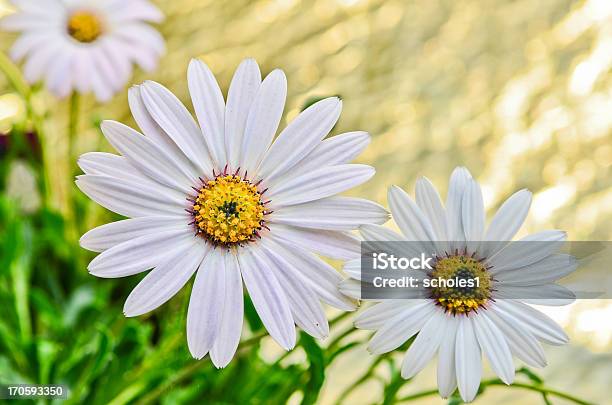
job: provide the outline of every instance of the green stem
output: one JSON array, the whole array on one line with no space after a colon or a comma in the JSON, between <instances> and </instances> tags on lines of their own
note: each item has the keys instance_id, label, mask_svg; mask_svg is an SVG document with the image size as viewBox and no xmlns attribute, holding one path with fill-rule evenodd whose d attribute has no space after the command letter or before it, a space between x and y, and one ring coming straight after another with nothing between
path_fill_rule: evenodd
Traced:
<instances>
[{"instance_id":1,"label":"green stem","mask_svg":"<svg viewBox=\"0 0 612 405\"><path fill-rule=\"evenodd\" d=\"M557 390L542 386L534 385L523 383L514 383L510 385L507 385L501 381L497 380L493 380L487 385L496 385L527 389L530 390L535 391L547 396L550 395L559 397L573 402L577 404L584 405L595 405L587 401L582 400L571 395Z\"/></svg>"},{"instance_id":2,"label":"green stem","mask_svg":"<svg viewBox=\"0 0 612 405\"><path fill-rule=\"evenodd\" d=\"M4 52L0 52L0 71L2 71L7 78L11 86L20 94L29 101L31 94L31 90L29 86L24 79L20 72L19 68L8 58ZM32 105L28 105L27 108L28 108Z\"/></svg>"},{"instance_id":3,"label":"green stem","mask_svg":"<svg viewBox=\"0 0 612 405\"><path fill-rule=\"evenodd\" d=\"M155 402L155 399L161 396L171 386L189 377L202 367L209 363L203 361L194 361L181 369L169 380L159 386L138 401L137 403L142 404ZM156 367L158 365L154 362L142 368L128 379L137 381L134 384L130 385L111 401L108 404L118 404L131 401L138 396L140 392L148 387L138 382L141 375L145 373L148 369ZM267 331L263 331L241 342L238 351L241 351L259 342L263 337L268 336ZM182 341L177 337L171 340L168 347L164 348L163 353L173 349ZM335 324L341 321L351 314L348 312L344 312L330 321L330 326Z\"/></svg>"},{"instance_id":4,"label":"green stem","mask_svg":"<svg viewBox=\"0 0 612 405\"><path fill-rule=\"evenodd\" d=\"M539 385L535 385L517 382L510 385L507 385L499 379L485 380L481 384L481 390L482 390L489 386L505 386L511 388L521 388L537 392L545 396L552 395L568 400L580 405L593 405L592 403L585 401L563 392ZM403 397L397 402L405 402L439 393L437 389L431 389Z\"/></svg>"},{"instance_id":5,"label":"green stem","mask_svg":"<svg viewBox=\"0 0 612 405\"><path fill-rule=\"evenodd\" d=\"M79 95L77 92L73 92L70 98L68 131L69 153L70 159L74 159L76 157L74 151L76 140L78 126L79 110ZM75 168L71 167L71 171Z\"/></svg>"},{"instance_id":6,"label":"green stem","mask_svg":"<svg viewBox=\"0 0 612 405\"><path fill-rule=\"evenodd\" d=\"M68 198L68 216L69 225L68 232L71 240L77 241L80 235L79 226L81 223L79 216L78 205L78 192L76 186L72 180L76 172L76 162L78 157L76 155L76 148L79 118L79 96L77 92L73 92L69 99L68 137L67 141L68 145L68 158L69 166L68 171L70 180ZM80 249L77 249L77 258L80 258Z\"/></svg>"}]
</instances>

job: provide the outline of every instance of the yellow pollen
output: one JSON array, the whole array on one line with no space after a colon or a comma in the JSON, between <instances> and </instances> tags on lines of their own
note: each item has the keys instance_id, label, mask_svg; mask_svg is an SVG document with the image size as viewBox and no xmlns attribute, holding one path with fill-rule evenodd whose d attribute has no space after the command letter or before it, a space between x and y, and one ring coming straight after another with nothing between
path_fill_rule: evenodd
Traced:
<instances>
[{"instance_id":1,"label":"yellow pollen","mask_svg":"<svg viewBox=\"0 0 612 405\"><path fill-rule=\"evenodd\" d=\"M92 13L83 11L79 11L71 15L68 21L67 30L70 36L76 40L83 43L89 43L95 41L102 33L102 25L100 19Z\"/></svg>"},{"instance_id":2,"label":"yellow pollen","mask_svg":"<svg viewBox=\"0 0 612 405\"><path fill-rule=\"evenodd\" d=\"M478 260L466 255L458 255L439 259L436 263L434 269L431 274L431 279L444 279L448 280L453 279L455 282L455 287L443 286L432 287L430 291L432 297L438 305L442 306L446 311L455 314L465 314L484 306L490 297L491 289L491 277L489 272L485 266ZM465 280L466 286L457 286L459 280ZM471 285L467 284L471 281Z\"/></svg>"},{"instance_id":3,"label":"yellow pollen","mask_svg":"<svg viewBox=\"0 0 612 405\"><path fill-rule=\"evenodd\" d=\"M261 200L261 196L256 186L235 175L223 175L207 182L200 190L193 206L194 217L198 232L215 244L230 245L248 241L261 229L265 213L265 208Z\"/></svg>"}]
</instances>

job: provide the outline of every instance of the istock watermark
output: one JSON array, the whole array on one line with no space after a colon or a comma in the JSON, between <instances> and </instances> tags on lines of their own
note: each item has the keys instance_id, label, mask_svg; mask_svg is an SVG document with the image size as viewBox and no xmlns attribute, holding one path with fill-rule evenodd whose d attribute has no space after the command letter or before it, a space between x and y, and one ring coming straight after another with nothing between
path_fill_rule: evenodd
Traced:
<instances>
[{"instance_id":1,"label":"istock watermark","mask_svg":"<svg viewBox=\"0 0 612 405\"><path fill-rule=\"evenodd\" d=\"M421 253L420 257L397 257L393 254L389 254L384 252L382 253L372 253L373 261L373 268L379 270L393 269L396 270L405 270L409 269L418 270L432 270L431 263L434 258L432 257L428 257L425 253Z\"/></svg>"}]
</instances>

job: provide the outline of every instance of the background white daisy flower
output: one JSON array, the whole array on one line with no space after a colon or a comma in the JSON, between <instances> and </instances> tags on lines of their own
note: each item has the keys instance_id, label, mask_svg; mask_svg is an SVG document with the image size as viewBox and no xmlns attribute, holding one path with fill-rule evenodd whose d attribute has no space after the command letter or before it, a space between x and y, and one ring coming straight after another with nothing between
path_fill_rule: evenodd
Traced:
<instances>
[{"instance_id":1,"label":"background white daisy flower","mask_svg":"<svg viewBox=\"0 0 612 405\"><path fill-rule=\"evenodd\" d=\"M102 225L81 237L81 246L102 253L89 264L89 272L100 277L124 277L154 268L130 294L123 310L128 317L150 312L168 300L196 273L187 316L187 341L193 357L203 358L208 352L217 367L226 366L237 349L243 322L243 280L253 304L270 335L286 350L293 348L296 338L294 323L316 338L328 336L328 323L319 300L343 310L354 310L354 302L336 290L342 276L314 253L345 261L359 256L359 240L348 232L363 223L382 224L389 218L385 208L364 199L334 196L368 180L375 173L372 167L349 163L370 143L366 132L345 133L323 140L336 124L343 104L338 97L325 98L306 109L273 140L282 116L286 95L286 77L281 70L273 70L262 82L259 67L253 59L242 61L231 82L226 103L214 76L205 64L193 59L188 68L188 84L199 126L184 105L166 88L152 81L130 89L129 102L134 118L145 135L117 122L107 121L101 124L105 137L122 154L86 153L78 162L86 175L77 177L77 185L88 196L106 208L132 219Z\"/></svg>"},{"instance_id":2,"label":"background white daisy flower","mask_svg":"<svg viewBox=\"0 0 612 405\"><path fill-rule=\"evenodd\" d=\"M553 282L576 270L576 261L572 256L556 253L566 236L565 232L553 230L536 233L509 244L527 216L532 194L526 190L518 191L501 206L486 229L484 205L480 187L466 168L458 168L452 173L446 205L442 204L439 194L428 179L422 177L416 184L416 203L401 188L394 186L389 190L388 199L392 215L403 235L378 225L363 225L360 230L366 241L420 241L425 252L436 252L438 257L432 270L421 272L422 278L480 278L479 286L474 289L446 288L425 288L423 283L409 290L415 299L383 300L359 314L355 323L357 327L376 331L368 345L371 353L382 354L396 349L416 335L402 362L401 375L407 379L416 375L438 353L438 383L440 396L447 398L458 387L463 401L472 401L477 394L482 372L481 355L486 356L494 372L507 384L513 383L514 375L513 355L532 367L543 367L547 363L540 342L558 345L566 343L568 338L561 328L546 316L524 302L548 305L563 305L573 302L574 293ZM361 266L359 259L346 263L345 270L352 278L341 283L341 291L359 299L360 292ZM533 296L545 298L532 300Z\"/></svg>"},{"instance_id":3,"label":"background white daisy flower","mask_svg":"<svg viewBox=\"0 0 612 405\"><path fill-rule=\"evenodd\" d=\"M165 50L164 40L160 34L147 23L163 21L163 14L147 0L44 0L10 0L17 10L0 21L0 29L22 33L11 48L11 57L17 61L25 59L24 75L31 84L43 79L47 87L57 97L63 98L75 90L81 93L93 92L99 101L107 101L125 85L131 76L134 62L148 72L157 66L158 60Z\"/></svg>"}]
</instances>

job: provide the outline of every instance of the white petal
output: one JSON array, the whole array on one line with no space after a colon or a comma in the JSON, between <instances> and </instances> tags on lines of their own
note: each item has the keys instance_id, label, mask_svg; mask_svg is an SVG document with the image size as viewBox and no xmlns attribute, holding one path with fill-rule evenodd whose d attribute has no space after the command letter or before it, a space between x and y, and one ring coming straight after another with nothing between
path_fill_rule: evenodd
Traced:
<instances>
[{"instance_id":1,"label":"white petal","mask_svg":"<svg viewBox=\"0 0 612 405\"><path fill-rule=\"evenodd\" d=\"M417 204L426 217L429 219L435 234L435 240L446 241L448 240L447 234L446 213L442 205L439 194L431 182L425 177L421 177L416 184L416 191L415 195Z\"/></svg>"},{"instance_id":2,"label":"white petal","mask_svg":"<svg viewBox=\"0 0 612 405\"><path fill-rule=\"evenodd\" d=\"M485 214L484 205L481 188L476 180L472 179L467 184L462 203L462 220L466 241L478 242L482 240L484 234ZM475 243L476 244L470 244L475 251L479 244Z\"/></svg>"},{"instance_id":3,"label":"white petal","mask_svg":"<svg viewBox=\"0 0 612 405\"><path fill-rule=\"evenodd\" d=\"M351 163L369 144L371 139L369 133L359 131L340 134L324 140L317 145L310 153L290 170L267 184L271 186L282 182L289 178L294 178L310 172L321 167Z\"/></svg>"},{"instance_id":4,"label":"white petal","mask_svg":"<svg viewBox=\"0 0 612 405\"><path fill-rule=\"evenodd\" d=\"M238 67L233 77L228 91L227 104L225 114L225 143L227 155L227 159L231 170L234 171L240 167L240 155L247 119L252 105L261 84L261 74L258 65L254 59L245 59Z\"/></svg>"},{"instance_id":5,"label":"white petal","mask_svg":"<svg viewBox=\"0 0 612 405\"><path fill-rule=\"evenodd\" d=\"M518 323L527 329L537 338L551 345L561 345L566 343L570 340L563 330L551 319L539 311L525 304L512 300L505 300L501 299L496 301L496 313L502 318L510 323Z\"/></svg>"},{"instance_id":6,"label":"white petal","mask_svg":"<svg viewBox=\"0 0 612 405\"><path fill-rule=\"evenodd\" d=\"M472 177L469 171L463 167L458 167L453 172L451 176L446 203L447 226L448 240L458 242L466 240L463 228L462 215L462 203L464 194L469 181ZM454 242L454 246L450 246L453 250L459 248L460 244Z\"/></svg>"},{"instance_id":7,"label":"white petal","mask_svg":"<svg viewBox=\"0 0 612 405\"><path fill-rule=\"evenodd\" d=\"M146 108L141 93L140 86L132 86L128 92L128 98L130 109L135 120L139 127L146 137L158 145L167 155L172 156L173 163L179 167L181 172L185 174L188 178L192 180L192 184L198 184L199 177L202 175L189 160L173 141L153 119Z\"/></svg>"},{"instance_id":8,"label":"white petal","mask_svg":"<svg viewBox=\"0 0 612 405\"><path fill-rule=\"evenodd\" d=\"M62 14L65 8L63 4L58 0L49 0L42 3L37 0L9 0L13 5L20 10L25 11L29 13L34 13L43 14L49 17L56 17Z\"/></svg>"},{"instance_id":9,"label":"white petal","mask_svg":"<svg viewBox=\"0 0 612 405\"><path fill-rule=\"evenodd\" d=\"M243 320L243 297L242 280L238 263L237 258L233 253L225 253L225 295L223 299L223 310L219 330L210 353L211 359L214 365L219 368L227 366L233 357L237 349L239 343L242 330Z\"/></svg>"},{"instance_id":10,"label":"white petal","mask_svg":"<svg viewBox=\"0 0 612 405\"><path fill-rule=\"evenodd\" d=\"M388 202L393 218L408 241L423 242L414 244L421 246L427 251L434 251L430 242L436 240L434 232L430 222L413 200L400 188L396 186L392 186L388 192Z\"/></svg>"},{"instance_id":11,"label":"white petal","mask_svg":"<svg viewBox=\"0 0 612 405\"><path fill-rule=\"evenodd\" d=\"M286 271L291 271L296 277L300 277L303 283L311 288L319 297L323 301L332 306L345 311L351 311L355 309L355 304L352 300L340 293L337 287L343 277L330 265L313 254L299 247L287 242L283 237L278 238L269 237L262 240L262 244L266 246L269 251L275 252L285 260L288 265Z\"/></svg>"},{"instance_id":12,"label":"white petal","mask_svg":"<svg viewBox=\"0 0 612 405\"><path fill-rule=\"evenodd\" d=\"M118 39L112 36L105 36L100 40L99 44L106 60L113 66L115 72L117 73L116 78L118 83L121 83L121 87L129 80L132 74L132 64L129 58L124 53L120 51L122 48L122 42Z\"/></svg>"},{"instance_id":13,"label":"white petal","mask_svg":"<svg viewBox=\"0 0 612 405\"><path fill-rule=\"evenodd\" d=\"M350 164L325 167L313 171L296 178L288 179L281 183L276 184L269 189L269 194L272 200L271 207L276 210L280 207L302 203L320 199L338 194L363 183L367 181L373 176L375 172L373 168L366 165Z\"/></svg>"},{"instance_id":14,"label":"white petal","mask_svg":"<svg viewBox=\"0 0 612 405\"><path fill-rule=\"evenodd\" d=\"M89 69L90 67L89 76L89 80L91 87L96 99L101 102L108 102L112 98L115 91L111 82L110 83L103 70L102 66L99 66L97 58L93 56L92 52L87 50L89 60L90 58Z\"/></svg>"},{"instance_id":15,"label":"white petal","mask_svg":"<svg viewBox=\"0 0 612 405\"><path fill-rule=\"evenodd\" d=\"M493 266L491 273L495 275L504 271L520 268L537 262L545 258L558 251L568 236L564 231L551 230L536 233L525 237L517 241L510 243L486 262Z\"/></svg>"},{"instance_id":16,"label":"white petal","mask_svg":"<svg viewBox=\"0 0 612 405\"><path fill-rule=\"evenodd\" d=\"M524 286L509 286L502 284L496 289L495 296L504 299L516 299L528 303L539 305L561 306L570 304L574 302L576 298L575 294L570 290L560 285L552 284Z\"/></svg>"},{"instance_id":17,"label":"white petal","mask_svg":"<svg viewBox=\"0 0 612 405\"><path fill-rule=\"evenodd\" d=\"M401 374L402 378L407 379L411 378L423 369L435 354L439 347L443 339L446 339L447 322L447 317L442 310L437 310L432 314L430 318L425 324L408 350L404 358L401 368Z\"/></svg>"},{"instance_id":18,"label":"white petal","mask_svg":"<svg viewBox=\"0 0 612 405\"><path fill-rule=\"evenodd\" d=\"M419 300L420 302L412 306L405 309L387 321L373 336L368 345L368 350L375 354L380 354L389 352L396 349L421 330L436 308L429 300Z\"/></svg>"},{"instance_id":19,"label":"white petal","mask_svg":"<svg viewBox=\"0 0 612 405\"><path fill-rule=\"evenodd\" d=\"M301 204L291 206L283 207L269 216L269 220L272 222L300 227L331 230L352 230L357 228L362 224L382 224L388 220L388 213L383 207L376 203L364 199L345 197L331 197L323 199Z\"/></svg>"},{"instance_id":20,"label":"white petal","mask_svg":"<svg viewBox=\"0 0 612 405\"><path fill-rule=\"evenodd\" d=\"M263 160L258 170L258 176L269 181L283 174L300 161L317 146L324 137L329 133L336 123L342 110L342 101L336 97L331 97L313 104L297 116L281 133L272 145Z\"/></svg>"},{"instance_id":21,"label":"white petal","mask_svg":"<svg viewBox=\"0 0 612 405\"><path fill-rule=\"evenodd\" d=\"M146 136L159 145L164 145L175 144L167 135L160 126L156 123L147 110L142 97L141 90L141 86L135 85L128 90L128 100L130 109L135 121L145 136Z\"/></svg>"},{"instance_id":22,"label":"white petal","mask_svg":"<svg viewBox=\"0 0 612 405\"><path fill-rule=\"evenodd\" d=\"M457 331L455 353L457 383L461 397L466 402L470 402L476 397L482 374L481 353L471 320L471 318L466 317L459 318L459 325Z\"/></svg>"},{"instance_id":23,"label":"white petal","mask_svg":"<svg viewBox=\"0 0 612 405\"><path fill-rule=\"evenodd\" d=\"M505 286L509 285L518 286L529 286L546 284L554 282L562 278L575 271L578 267L578 263L575 257L567 254L553 254L541 260L520 268L510 270L495 272L495 279L501 282Z\"/></svg>"},{"instance_id":24,"label":"white petal","mask_svg":"<svg viewBox=\"0 0 612 405\"><path fill-rule=\"evenodd\" d=\"M108 140L120 153L128 158L131 163L153 180L183 192L187 195L192 193L191 185L196 184L193 179L181 171L181 165L176 163L173 157L147 138L130 128L116 121L104 121L101 126L102 131Z\"/></svg>"},{"instance_id":25,"label":"white petal","mask_svg":"<svg viewBox=\"0 0 612 405\"><path fill-rule=\"evenodd\" d=\"M211 349L220 329L226 287L225 278L225 253L220 249L212 249L204 259L197 272L191 293L187 317L187 338L189 350L194 358L199 359L203 358Z\"/></svg>"},{"instance_id":26,"label":"white petal","mask_svg":"<svg viewBox=\"0 0 612 405\"><path fill-rule=\"evenodd\" d=\"M241 252L239 258L240 267L246 287L253 302L254 307L271 337L282 347L286 350L290 350L295 346L296 334L289 302L281 286L273 273L269 271L270 263L256 246Z\"/></svg>"},{"instance_id":27,"label":"white petal","mask_svg":"<svg viewBox=\"0 0 612 405\"><path fill-rule=\"evenodd\" d=\"M510 241L522 225L528 213L532 198L532 194L528 190L524 189L515 193L502 204L493 218L486 232L484 239L487 243L483 245L482 257L489 257L493 255L507 243L503 241Z\"/></svg>"},{"instance_id":28,"label":"white petal","mask_svg":"<svg viewBox=\"0 0 612 405\"><path fill-rule=\"evenodd\" d=\"M117 25L116 26L112 34L118 37L121 41L146 46L152 50L153 50L156 55L162 55L165 51L165 41L160 33L148 24L142 22L128 21L124 21Z\"/></svg>"},{"instance_id":29,"label":"white petal","mask_svg":"<svg viewBox=\"0 0 612 405\"><path fill-rule=\"evenodd\" d=\"M376 304L360 312L355 319L355 327L362 329L375 330L380 328L388 321L406 309L421 302L420 300L388 300Z\"/></svg>"},{"instance_id":30,"label":"white petal","mask_svg":"<svg viewBox=\"0 0 612 405\"><path fill-rule=\"evenodd\" d=\"M354 279L347 279L340 282L337 287L340 292L344 295L353 299L358 300L368 301L369 300L362 297L362 283Z\"/></svg>"},{"instance_id":31,"label":"white petal","mask_svg":"<svg viewBox=\"0 0 612 405\"><path fill-rule=\"evenodd\" d=\"M129 162L126 157L104 152L89 152L80 156L77 163L84 173L91 175L102 175L117 178L123 180L137 182L143 185L151 184L154 187L160 185L152 180Z\"/></svg>"},{"instance_id":32,"label":"white petal","mask_svg":"<svg viewBox=\"0 0 612 405\"><path fill-rule=\"evenodd\" d=\"M31 53L35 51L40 47L45 45L48 39L48 33L44 31L35 31L33 32L25 32L17 38L12 47L10 53L11 59L15 61L19 61Z\"/></svg>"},{"instance_id":33,"label":"white petal","mask_svg":"<svg viewBox=\"0 0 612 405\"><path fill-rule=\"evenodd\" d=\"M16 13L7 15L0 19L0 28L5 31L54 31L59 27L60 19L52 18L41 18L41 15L37 13L23 12L18 12Z\"/></svg>"},{"instance_id":34,"label":"white petal","mask_svg":"<svg viewBox=\"0 0 612 405\"><path fill-rule=\"evenodd\" d=\"M498 314L497 308L493 305L489 313L490 318L504 335L513 354L530 366L535 367L545 367L547 363L543 349L541 345L532 333L519 322L515 321L511 316L507 315L503 318Z\"/></svg>"},{"instance_id":35,"label":"white petal","mask_svg":"<svg viewBox=\"0 0 612 405\"><path fill-rule=\"evenodd\" d=\"M348 233L337 231L315 230L304 228L299 228L278 224L270 224L271 231L268 237L272 237L277 240L282 239L301 247L327 257L343 260L348 260L356 258L360 256L360 240Z\"/></svg>"},{"instance_id":36,"label":"white petal","mask_svg":"<svg viewBox=\"0 0 612 405\"><path fill-rule=\"evenodd\" d=\"M75 87L80 93L84 94L92 90L92 73L94 70L92 58L90 57L88 51L80 47L76 52L74 60L73 70Z\"/></svg>"},{"instance_id":37,"label":"white petal","mask_svg":"<svg viewBox=\"0 0 612 405\"><path fill-rule=\"evenodd\" d=\"M213 74L208 67L200 60L192 59L189 65L188 72L188 81L189 89L193 104L200 127L203 134L212 158L216 163L218 168L223 168L226 163L224 132L225 118L225 105L222 93L216 80Z\"/></svg>"},{"instance_id":38,"label":"white petal","mask_svg":"<svg viewBox=\"0 0 612 405\"><path fill-rule=\"evenodd\" d=\"M110 90L110 96L108 99L115 93L122 89L122 88L125 83L125 78L121 77L115 66L107 57L102 46L98 45L90 47L90 57L92 57L98 73ZM99 101L107 101L104 93L99 93L103 98Z\"/></svg>"},{"instance_id":39,"label":"white petal","mask_svg":"<svg viewBox=\"0 0 612 405\"><path fill-rule=\"evenodd\" d=\"M27 81L32 84L40 80L53 59L55 55L59 53L64 45L61 41L52 41L43 47L37 48L35 52L32 52L26 61L23 68L24 75Z\"/></svg>"},{"instance_id":40,"label":"white petal","mask_svg":"<svg viewBox=\"0 0 612 405\"><path fill-rule=\"evenodd\" d=\"M86 195L99 204L112 211L128 217L134 217L150 215L157 216L176 215L186 208L185 197L160 185L155 187L152 183L142 184L127 180L101 175L84 175L77 177L76 184Z\"/></svg>"},{"instance_id":41,"label":"white petal","mask_svg":"<svg viewBox=\"0 0 612 405\"><path fill-rule=\"evenodd\" d=\"M155 268L135 287L126 300L123 310L124 314L128 317L138 316L153 310L157 308L166 302L176 294L188 281L200 265L209 249L207 244L194 243L185 249L178 252Z\"/></svg>"},{"instance_id":42,"label":"white petal","mask_svg":"<svg viewBox=\"0 0 612 405\"><path fill-rule=\"evenodd\" d=\"M285 104L287 89L287 83L285 75L281 70L276 69L269 74L264 80L261 85L250 109L245 128L245 133L242 141L240 165L243 170L249 173L255 174L255 170L259 165L273 138L278 128Z\"/></svg>"},{"instance_id":43,"label":"white petal","mask_svg":"<svg viewBox=\"0 0 612 405\"><path fill-rule=\"evenodd\" d=\"M365 240L372 241L405 241L405 238L392 230L383 226L372 224L365 224L359 227L360 232Z\"/></svg>"},{"instance_id":44,"label":"white petal","mask_svg":"<svg viewBox=\"0 0 612 405\"><path fill-rule=\"evenodd\" d=\"M456 317L447 317L446 321L448 322L446 333L440 344L437 367L437 381L439 393L442 398L448 398L455 390L457 386L455 356L457 330L459 321Z\"/></svg>"},{"instance_id":45,"label":"white petal","mask_svg":"<svg viewBox=\"0 0 612 405\"><path fill-rule=\"evenodd\" d=\"M79 241L81 247L94 252L101 252L121 243L143 236L176 229L185 229L185 224L189 223L190 219L185 212L185 216L149 217L142 217L118 221L106 224L95 228L89 231L82 236Z\"/></svg>"},{"instance_id":46,"label":"white petal","mask_svg":"<svg viewBox=\"0 0 612 405\"><path fill-rule=\"evenodd\" d=\"M142 272L158 265L178 251L192 245L195 237L188 229L179 229L177 230L170 230L144 236L124 242L105 251L92 260L88 266L89 272L97 277L108 278L124 277Z\"/></svg>"},{"instance_id":47,"label":"white petal","mask_svg":"<svg viewBox=\"0 0 612 405\"><path fill-rule=\"evenodd\" d=\"M279 254L262 246L262 248L268 257L271 265L269 269L274 272L275 276L285 293L290 306L295 323L305 331L312 336L321 339L327 337L329 330L327 319L319 302L318 298L308 285L303 282L301 276L293 270L291 264Z\"/></svg>"},{"instance_id":48,"label":"white petal","mask_svg":"<svg viewBox=\"0 0 612 405\"><path fill-rule=\"evenodd\" d=\"M136 0L132 0L127 3L121 0L115 0L112 5L119 3L119 7L113 8L113 18L119 21L124 21L137 20L148 21L158 23L164 21L164 15L160 10L148 1Z\"/></svg>"},{"instance_id":49,"label":"white petal","mask_svg":"<svg viewBox=\"0 0 612 405\"><path fill-rule=\"evenodd\" d=\"M362 281L361 266L361 258L357 259L350 260L345 262L343 266L343 271L351 278L355 280Z\"/></svg>"},{"instance_id":50,"label":"white petal","mask_svg":"<svg viewBox=\"0 0 612 405\"><path fill-rule=\"evenodd\" d=\"M212 162L205 142L202 134L199 128L188 111L176 96L163 86L155 82L147 81L141 87L141 93L147 110L160 127L172 138L177 145L196 167L200 169L203 175L210 177L212 174Z\"/></svg>"},{"instance_id":51,"label":"white petal","mask_svg":"<svg viewBox=\"0 0 612 405\"><path fill-rule=\"evenodd\" d=\"M154 50L152 45L140 40L137 42L129 42L121 39L122 48L125 55L129 55L130 59L146 72L151 72L157 68L160 54ZM161 44L163 47L163 42Z\"/></svg>"},{"instance_id":52,"label":"white petal","mask_svg":"<svg viewBox=\"0 0 612 405\"><path fill-rule=\"evenodd\" d=\"M68 96L72 90L73 77L69 73L71 69L72 59L76 52L72 49L67 47L57 53L55 63L47 69L46 82L48 88L57 98L62 99Z\"/></svg>"},{"instance_id":53,"label":"white petal","mask_svg":"<svg viewBox=\"0 0 612 405\"><path fill-rule=\"evenodd\" d=\"M504 383L509 384L513 382L515 374L511 351L503 334L487 316L487 311L483 311L472 318L476 336L483 352L488 359L492 369L495 373Z\"/></svg>"}]
</instances>

